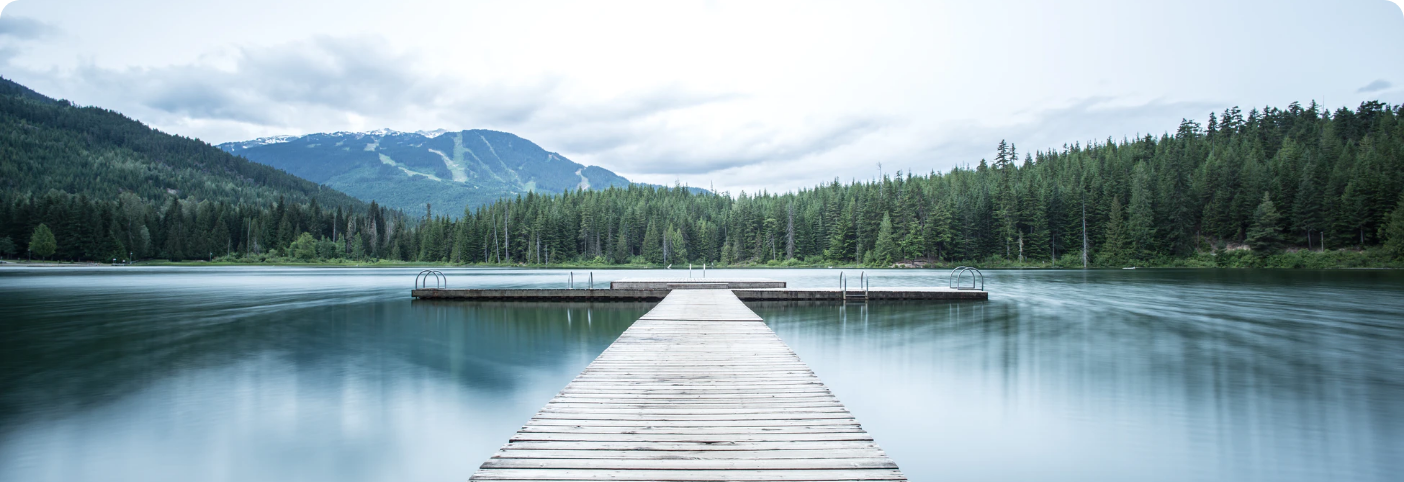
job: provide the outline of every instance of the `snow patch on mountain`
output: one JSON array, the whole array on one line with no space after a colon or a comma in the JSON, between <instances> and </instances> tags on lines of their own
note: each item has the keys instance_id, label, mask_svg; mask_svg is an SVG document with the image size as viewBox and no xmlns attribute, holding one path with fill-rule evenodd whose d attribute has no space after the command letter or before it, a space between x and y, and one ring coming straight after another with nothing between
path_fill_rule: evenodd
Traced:
<instances>
[{"instance_id":1,"label":"snow patch on mountain","mask_svg":"<svg viewBox=\"0 0 1404 482\"><path fill-rule=\"evenodd\" d=\"M239 148L244 149L259 146L269 145L289 142L300 138L302 136L280 135L278 136L263 137L251 140L234 143L228 143L234 145Z\"/></svg>"}]
</instances>

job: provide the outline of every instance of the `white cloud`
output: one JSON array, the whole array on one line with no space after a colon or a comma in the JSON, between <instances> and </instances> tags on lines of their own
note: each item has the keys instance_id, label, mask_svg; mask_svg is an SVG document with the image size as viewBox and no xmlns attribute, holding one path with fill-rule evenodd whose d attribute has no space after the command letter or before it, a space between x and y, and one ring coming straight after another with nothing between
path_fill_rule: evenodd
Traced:
<instances>
[{"instance_id":1,"label":"white cloud","mask_svg":"<svg viewBox=\"0 0 1404 482\"><path fill-rule=\"evenodd\" d=\"M22 0L6 8L4 18L26 18L49 33L42 39L0 39L2 73L47 94L116 109L163 129L216 142L268 135L388 127L403 130L489 128L513 132L581 162L604 166L637 180L672 184L674 180L732 190L786 189L876 174L876 166L923 172L979 162L1003 138L1029 152L1075 142L1173 130L1182 117L1203 119L1210 110L1327 98L1335 107L1397 94L1376 80L1404 78L1404 65L1379 59L1404 58L1404 17L1379 0L1183 1L1174 6L1110 0L947 2L556 2L309 1L181 2L170 0Z\"/></svg>"},{"instance_id":2,"label":"white cloud","mask_svg":"<svg viewBox=\"0 0 1404 482\"><path fill-rule=\"evenodd\" d=\"M19 55L36 41L52 38L59 31L52 25L27 17L13 15L3 15L3 8L10 2L0 3L0 65L8 64L10 60Z\"/></svg>"}]
</instances>

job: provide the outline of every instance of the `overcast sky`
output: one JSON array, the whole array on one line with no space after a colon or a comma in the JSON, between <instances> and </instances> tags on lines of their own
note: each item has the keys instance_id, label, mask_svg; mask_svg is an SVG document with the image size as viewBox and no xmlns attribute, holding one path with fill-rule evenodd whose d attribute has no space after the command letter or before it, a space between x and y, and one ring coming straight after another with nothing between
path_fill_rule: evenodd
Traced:
<instances>
[{"instance_id":1,"label":"overcast sky","mask_svg":"<svg viewBox=\"0 0 1404 482\"><path fill-rule=\"evenodd\" d=\"M1352 107L1369 98L1404 103L1404 10L1387 0L1183 0L1171 2L1010 0L898 2L741 2L363 1L17 0L0 12L0 74L52 96L117 110L158 128L216 143L272 135L383 128L415 130L484 128L512 132L582 163L600 165L637 181L743 190L786 190L842 178L871 178L882 170L942 171L990 157L998 140L1007 139L1026 152L1093 140L1173 131L1182 117L1201 120L1229 106L1285 106L1294 100Z\"/></svg>"}]
</instances>

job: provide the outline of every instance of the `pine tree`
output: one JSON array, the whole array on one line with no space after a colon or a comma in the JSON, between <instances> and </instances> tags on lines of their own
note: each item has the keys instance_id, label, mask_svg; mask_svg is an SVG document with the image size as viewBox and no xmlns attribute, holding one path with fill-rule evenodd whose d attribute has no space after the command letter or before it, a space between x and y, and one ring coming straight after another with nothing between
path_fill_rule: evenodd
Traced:
<instances>
[{"instance_id":1,"label":"pine tree","mask_svg":"<svg viewBox=\"0 0 1404 482\"><path fill-rule=\"evenodd\" d=\"M45 259L55 253L58 247L55 236L46 224L40 223L34 230L29 243L29 251L33 254Z\"/></svg>"},{"instance_id":2,"label":"pine tree","mask_svg":"<svg viewBox=\"0 0 1404 482\"><path fill-rule=\"evenodd\" d=\"M900 250L894 238L893 228L891 219L889 215L884 214L883 219L880 225L874 249L876 262L884 267L889 266L900 256Z\"/></svg>"},{"instance_id":3,"label":"pine tree","mask_svg":"<svg viewBox=\"0 0 1404 482\"><path fill-rule=\"evenodd\" d=\"M926 252L927 243L923 227L915 220L907 222L906 233L898 244L899 246L899 257L903 259L912 259L922 257Z\"/></svg>"},{"instance_id":4,"label":"pine tree","mask_svg":"<svg viewBox=\"0 0 1404 482\"><path fill-rule=\"evenodd\" d=\"M1155 236L1154 214L1151 204L1151 176L1149 169L1145 163L1138 163L1134 169L1130 204L1128 208L1129 213L1127 227L1127 236L1130 243L1130 254L1133 259L1148 259L1154 250Z\"/></svg>"},{"instance_id":5,"label":"pine tree","mask_svg":"<svg viewBox=\"0 0 1404 482\"><path fill-rule=\"evenodd\" d=\"M642 254L649 263L656 264L660 264L664 262L663 247L663 237L655 223L650 222L647 228L643 239Z\"/></svg>"},{"instance_id":6,"label":"pine tree","mask_svg":"<svg viewBox=\"0 0 1404 482\"><path fill-rule=\"evenodd\" d=\"M1319 168L1318 162L1314 159L1307 162L1301 173L1296 197L1292 206L1292 216L1295 230L1301 231L1306 240L1308 249L1313 247L1313 232L1320 233L1327 225L1324 218L1322 192L1326 174L1323 169Z\"/></svg>"},{"instance_id":7,"label":"pine tree","mask_svg":"<svg viewBox=\"0 0 1404 482\"><path fill-rule=\"evenodd\" d=\"M1378 240L1373 239L1378 232L1379 224L1389 212L1393 200L1386 184L1390 175L1386 167L1389 163L1383 148L1373 135L1367 135L1362 141L1350 182L1342 196L1343 206L1346 210L1345 218L1357 232L1359 245L1363 247Z\"/></svg>"},{"instance_id":8,"label":"pine tree","mask_svg":"<svg viewBox=\"0 0 1404 482\"><path fill-rule=\"evenodd\" d=\"M668 263L677 264L687 263L689 259L689 252L686 246L685 238L680 230L671 228L666 231L666 235L668 250Z\"/></svg>"},{"instance_id":9,"label":"pine tree","mask_svg":"<svg viewBox=\"0 0 1404 482\"><path fill-rule=\"evenodd\" d=\"M1008 145L1006 141L1002 139L997 146L997 151L993 167L998 170L1002 170L1008 167L1011 162L1009 158Z\"/></svg>"},{"instance_id":10,"label":"pine tree","mask_svg":"<svg viewBox=\"0 0 1404 482\"><path fill-rule=\"evenodd\" d=\"M1262 153L1260 149L1250 147L1238 176L1238 183L1233 194L1233 200L1229 207L1230 211L1229 216L1234 237L1238 239L1244 239L1246 230L1253 220L1253 214L1263 193L1267 191L1268 184L1266 169L1262 160Z\"/></svg>"},{"instance_id":11,"label":"pine tree","mask_svg":"<svg viewBox=\"0 0 1404 482\"><path fill-rule=\"evenodd\" d=\"M1280 216L1270 198L1270 194L1264 191L1261 202L1255 210L1252 224L1247 233L1246 240L1247 245L1256 254L1263 256L1274 254L1281 249L1282 237L1280 226Z\"/></svg>"},{"instance_id":12,"label":"pine tree","mask_svg":"<svg viewBox=\"0 0 1404 482\"><path fill-rule=\"evenodd\" d=\"M1109 218L1105 228L1106 232L1102 248L1098 252L1098 263L1105 266L1118 266L1126 263L1128 256L1128 243L1123 215L1123 208L1119 197L1113 197L1110 209Z\"/></svg>"},{"instance_id":13,"label":"pine tree","mask_svg":"<svg viewBox=\"0 0 1404 482\"><path fill-rule=\"evenodd\" d=\"M631 254L628 244L628 239L626 233L621 231L614 244L614 248L612 254L615 263L620 264L628 263Z\"/></svg>"},{"instance_id":14,"label":"pine tree","mask_svg":"<svg viewBox=\"0 0 1404 482\"><path fill-rule=\"evenodd\" d=\"M787 213L786 242L785 255L786 259L794 259L795 255L795 225L794 221L795 213L795 207L793 203L789 203L786 207Z\"/></svg>"},{"instance_id":15,"label":"pine tree","mask_svg":"<svg viewBox=\"0 0 1404 482\"><path fill-rule=\"evenodd\" d=\"M943 196L941 200L937 203L927 224L928 233L925 237L927 242L933 247L933 251L928 254L934 254L937 259L950 258L953 250L952 221L952 202L949 196Z\"/></svg>"},{"instance_id":16,"label":"pine tree","mask_svg":"<svg viewBox=\"0 0 1404 482\"><path fill-rule=\"evenodd\" d=\"M359 260L364 259L366 255L365 246L365 241L359 232L352 237L350 244L350 256L354 259Z\"/></svg>"},{"instance_id":17,"label":"pine tree","mask_svg":"<svg viewBox=\"0 0 1404 482\"><path fill-rule=\"evenodd\" d=\"M167 259L175 261L184 259L186 254L184 249L185 245L185 233L186 223L183 223L181 211L177 204L175 208L168 211L165 218L166 226L163 234L165 241L162 250Z\"/></svg>"},{"instance_id":18,"label":"pine tree","mask_svg":"<svg viewBox=\"0 0 1404 482\"><path fill-rule=\"evenodd\" d=\"M847 203L843 209L840 216L830 229L831 234L828 242L829 248L824 254L827 259L835 261L843 261L851 258L855 252L853 210L853 203Z\"/></svg>"}]
</instances>

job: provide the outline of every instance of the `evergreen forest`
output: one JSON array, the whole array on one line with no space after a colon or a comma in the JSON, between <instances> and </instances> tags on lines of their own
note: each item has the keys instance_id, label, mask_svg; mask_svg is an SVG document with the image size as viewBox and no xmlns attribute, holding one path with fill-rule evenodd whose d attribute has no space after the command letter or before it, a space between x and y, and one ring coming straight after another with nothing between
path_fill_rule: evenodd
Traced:
<instances>
[{"instance_id":1,"label":"evergreen forest","mask_svg":"<svg viewBox=\"0 0 1404 482\"><path fill-rule=\"evenodd\" d=\"M393 241L407 223L401 213L364 202L277 169L234 156L198 140L165 134L110 110L76 106L69 102L52 99L6 79L0 79L0 256L79 261L97 261L158 258L174 260L205 259L233 254L263 256L287 250L301 233L316 233L328 239L338 239L349 225L362 235L371 257L392 257L395 251L381 240ZM313 243L327 257L337 256L325 243ZM346 257L360 252L346 248Z\"/></svg>"},{"instance_id":2,"label":"evergreen forest","mask_svg":"<svg viewBox=\"0 0 1404 482\"><path fill-rule=\"evenodd\" d=\"M412 217L240 158L197 140L167 135L111 111L49 99L6 80L0 83L0 245L3 256L71 260L152 259L256 262L341 260L523 265L708 265L1023 266L1273 266L1298 267L1397 266L1404 254L1404 129L1401 107L1375 102L1329 112L1314 104L1213 113L1204 124L1185 119L1172 134L1066 145L1056 150L1021 153L1013 143L1000 142L992 159L942 173L898 173L867 181L833 182L789 193L712 193L685 188L636 185L550 194L530 193L445 215L425 206L426 215Z\"/></svg>"},{"instance_id":3,"label":"evergreen forest","mask_svg":"<svg viewBox=\"0 0 1404 482\"><path fill-rule=\"evenodd\" d=\"M549 196L530 194L465 212L462 218L437 217L420 224L413 259L460 263L544 263L776 265L858 264L876 266L973 263L983 266L1384 266L1404 253L1404 131L1400 107L1368 101L1355 110L1328 112L1315 104L1211 113L1205 124L1185 119L1173 134L1069 145L1057 150L1021 154L1014 144L1000 142L992 162L927 175L902 174L846 184L839 181L791 193L694 194L684 189L635 187Z\"/></svg>"}]
</instances>

